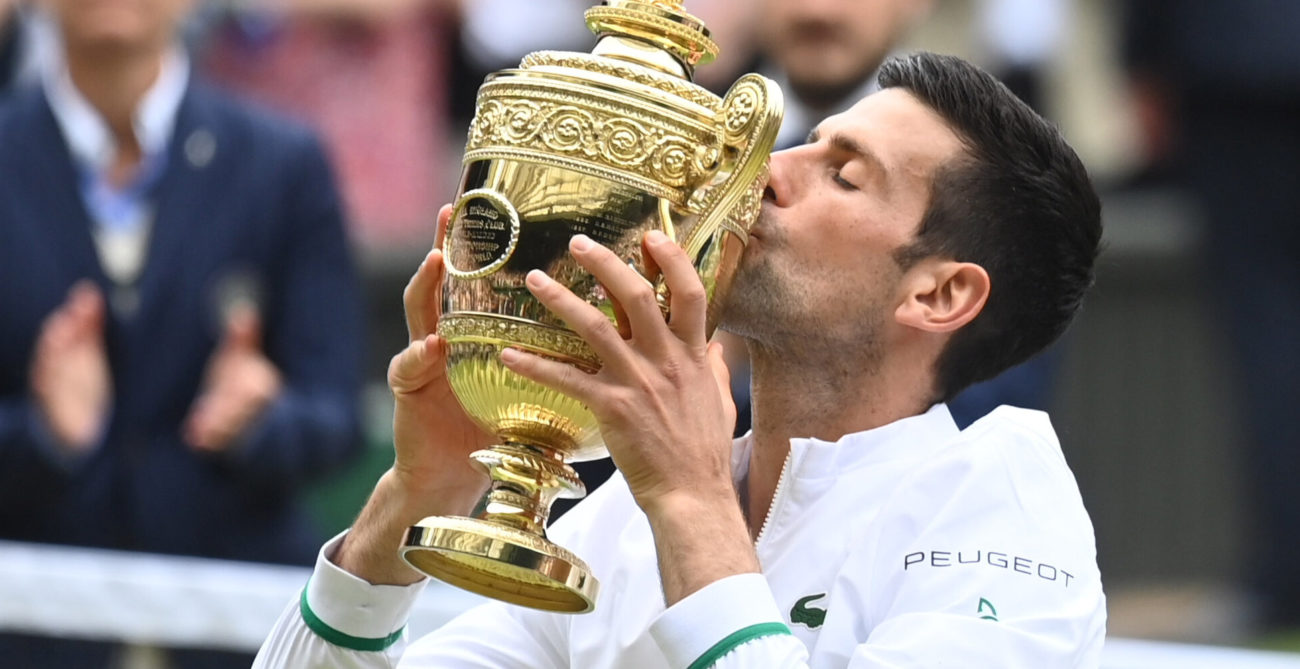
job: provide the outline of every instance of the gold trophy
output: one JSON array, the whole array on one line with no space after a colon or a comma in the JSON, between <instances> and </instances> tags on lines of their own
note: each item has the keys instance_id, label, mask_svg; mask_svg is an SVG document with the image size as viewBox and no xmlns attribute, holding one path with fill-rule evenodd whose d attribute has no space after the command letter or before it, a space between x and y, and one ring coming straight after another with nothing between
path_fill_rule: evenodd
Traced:
<instances>
[{"instance_id":1,"label":"gold trophy","mask_svg":"<svg viewBox=\"0 0 1300 669\"><path fill-rule=\"evenodd\" d=\"M580 614L593 610L599 587L588 566L573 553L547 540L543 528L554 499L582 497L586 490L569 463L606 455L596 420L582 403L516 375L499 362L500 351L511 346L595 372L602 363L589 347L531 295L523 283L527 271L541 269L614 319L614 312L599 283L566 252L572 236L581 233L608 247L652 281L667 312L667 295L661 277L646 270L641 241L647 230L660 229L689 253L710 296L710 330L719 294L725 293L760 205L767 178L767 160L782 118L782 94L773 82L755 74L744 75L722 99L692 82L694 66L715 59L719 49L700 20L684 12L681 0L609 0L586 11L586 24L599 38L592 53L538 51L525 57L519 67L490 74L480 89L464 158L461 184L443 246L448 276L438 333L449 343L448 379L465 412L501 442L471 455L492 479L475 517L428 517L410 529L401 553L419 571L473 592L525 607Z\"/></svg>"}]
</instances>

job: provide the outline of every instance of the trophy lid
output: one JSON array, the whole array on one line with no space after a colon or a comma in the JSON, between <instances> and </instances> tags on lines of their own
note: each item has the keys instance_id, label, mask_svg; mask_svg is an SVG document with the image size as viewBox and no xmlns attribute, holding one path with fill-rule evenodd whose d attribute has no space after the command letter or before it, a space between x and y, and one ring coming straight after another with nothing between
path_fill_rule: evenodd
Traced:
<instances>
[{"instance_id":1,"label":"trophy lid","mask_svg":"<svg viewBox=\"0 0 1300 669\"><path fill-rule=\"evenodd\" d=\"M601 39L593 53L604 56L625 60L691 79L695 65L709 63L716 58L720 50L702 21L684 11L683 0L606 0L602 5L588 9L585 15L588 28ZM668 62L663 58L665 54L671 57ZM647 45L654 48L647 49L639 45Z\"/></svg>"}]
</instances>

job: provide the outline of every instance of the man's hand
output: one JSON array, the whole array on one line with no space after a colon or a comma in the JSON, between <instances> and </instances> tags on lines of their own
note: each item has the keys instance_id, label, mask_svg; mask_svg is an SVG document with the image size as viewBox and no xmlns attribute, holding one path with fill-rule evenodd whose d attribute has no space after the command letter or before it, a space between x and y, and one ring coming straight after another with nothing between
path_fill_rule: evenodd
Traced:
<instances>
[{"instance_id":1,"label":"man's hand","mask_svg":"<svg viewBox=\"0 0 1300 669\"><path fill-rule=\"evenodd\" d=\"M436 249L430 252L406 287L403 297L410 344L389 363L388 378L395 402L394 425L395 465L385 473L333 561L347 571L374 584L409 584L422 578L398 557L398 549L407 527L430 515L467 515L487 488L488 478L472 466L469 454L493 443L493 436L481 430L462 409L446 378L447 342L435 333L441 313L442 282L445 276L442 253ZM448 204L439 213L438 246L450 220L451 208Z\"/></svg>"},{"instance_id":2,"label":"man's hand","mask_svg":"<svg viewBox=\"0 0 1300 669\"><path fill-rule=\"evenodd\" d=\"M657 230L646 235L645 250L662 271L671 295L671 318L664 320L651 285L613 253L583 236L575 237L569 247L576 260L603 284L620 322L613 325L604 314L538 270L529 274L526 283L535 296L589 343L603 362L598 374L589 375L572 366L511 349L502 354L503 363L522 375L579 399L593 411L613 459L654 528L666 599L669 604L724 576L759 570L736 495L730 465L735 408L730 399L728 375L720 345L709 345L705 336L707 295L684 251Z\"/></svg>"},{"instance_id":3,"label":"man's hand","mask_svg":"<svg viewBox=\"0 0 1300 669\"><path fill-rule=\"evenodd\" d=\"M262 351L260 317L250 305L239 305L230 314L222 340L209 360L203 387L183 425L185 440L196 450L206 452L221 452L236 442L262 412L280 393L283 385L279 371Z\"/></svg>"},{"instance_id":4,"label":"man's hand","mask_svg":"<svg viewBox=\"0 0 1300 669\"><path fill-rule=\"evenodd\" d=\"M104 340L106 309L102 294L90 281L82 281L74 285L64 303L48 316L42 325L34 350L30 372L30 386L34 398L60 448L68 455L83 454L93 447L104 426L112 400L112 382Z\"/></svg>"},{"instance_id":5,"label":"man's hand","mask_svg":"<svg viewBox=\"0 0 1300 669\"><path fill-rule=\"evenodd\" d=\"M406 287L403 296L409 339L409 346L393 358L388 369L388 380L395 399L394 436L396 455L393 473L410 490L424 491L443 500L441 513L467 514L486 488L487 478L470 464L469 454L493 444L493 436L481 430L464 411L455 397L446 376L447 342L436 333L442 307L442 285L446 275L442 252L435 248L427 256ZM439 214L439 243L450 218L451 206L444 206Z\"/></svg>"}]
</instances>

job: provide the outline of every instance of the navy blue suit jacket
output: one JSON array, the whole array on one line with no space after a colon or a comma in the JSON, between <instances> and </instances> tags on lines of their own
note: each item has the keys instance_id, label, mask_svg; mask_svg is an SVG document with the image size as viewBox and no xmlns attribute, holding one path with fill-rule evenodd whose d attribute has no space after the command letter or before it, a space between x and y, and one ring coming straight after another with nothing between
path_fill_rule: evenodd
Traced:
<instances>
[{"instance_id":1,"label":"navy blue suit jacket","mask_svg":"<svg viewBox=\"0 0 1300 669\"><path fill-rule=\"evenodd\" d=\"M0 104L0 537L172 553L309 564L320 540L294 502L301 482L354 454L359 441L356 405L362 347L360 293L347 245L339 198L325 155L310 132L192 81L180 107L165 173L155 187L156 214L146 264L138 283L136 310L110 313L106 337L115 394L110 423L98 449L87 459L69 465L58 458L29 393L28 368L41 322L62 303L74 282L90 278L109 297L115 290L100 267L71 155L41 90L22 90ZM232 450L215 456L196 453L183 443L180 428L200 387L207 362L222 334L222 300L231 287L258 295L265 352L283 374L285 390Z\"/></svg>"}]
</instances>

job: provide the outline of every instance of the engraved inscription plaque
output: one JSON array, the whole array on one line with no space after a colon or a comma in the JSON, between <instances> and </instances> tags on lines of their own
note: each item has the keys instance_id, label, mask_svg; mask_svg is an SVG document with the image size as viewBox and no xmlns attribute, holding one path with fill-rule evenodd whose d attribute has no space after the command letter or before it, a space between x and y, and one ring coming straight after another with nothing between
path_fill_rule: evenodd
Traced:
<instances>
[{"instance_id":1,"label":"engraved inscription plaque","mask_svg":"<svg viewBox=\"0 0 1300 669\"><path fill-rule=\"evenodd\" d=\"M493 273L505 265L517 247L520 230L519 216L513 205L502 194L490 189L477 189L465 193L455 205L448 233L446 262L448 273L463 279L479 278Z\"/></svg>"}]
</instances>

